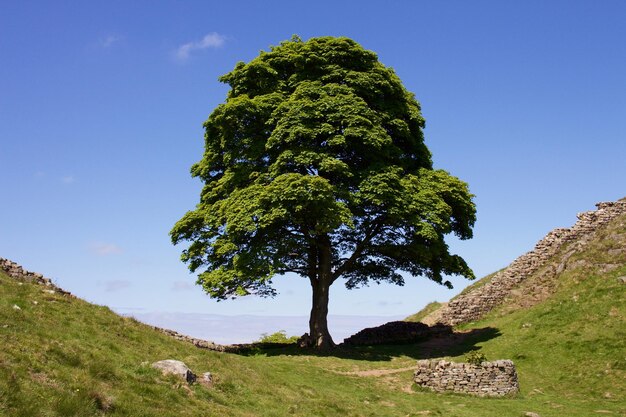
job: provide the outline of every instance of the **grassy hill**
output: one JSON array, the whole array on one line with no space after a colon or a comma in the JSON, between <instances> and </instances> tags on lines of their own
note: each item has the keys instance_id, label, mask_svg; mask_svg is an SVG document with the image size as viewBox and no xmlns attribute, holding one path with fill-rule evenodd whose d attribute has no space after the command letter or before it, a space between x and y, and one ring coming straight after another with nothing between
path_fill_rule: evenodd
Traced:
<instances>
[{"instance_id":1,"label":"grassy hill","mask_svg":"<svg viewBox=\"0 0 626 417\"><path fill-rule=\"evenodd\" d=\"M529 308L523 301L525 294L532 292L532 279L505 304L478 322L459 326L465 334L453 340L406 345L355 348L322 355L294 348L254 349L245 354L221 353L201 349L171 338L132 319L120 317L109 310L66 295L49 292L45 286L18 282L0 272L0 416L369 416L522 416L529 411L545 416L626 415L626 285L618 278L626 275L626 217L621 217L597 234L584 254L574 255L556 282L553 294ZM511 358L517 365L522 393L515 398L485 399L449 394L436 394L415 389L410 378L415 359L443 357L461 361L469 351L478 349L490 359ZM160 359L180 359L198 374L209 371L215 375L215 386L188 385L173 377L165 377L148 365Z\"/></svg>"}]
</instances>

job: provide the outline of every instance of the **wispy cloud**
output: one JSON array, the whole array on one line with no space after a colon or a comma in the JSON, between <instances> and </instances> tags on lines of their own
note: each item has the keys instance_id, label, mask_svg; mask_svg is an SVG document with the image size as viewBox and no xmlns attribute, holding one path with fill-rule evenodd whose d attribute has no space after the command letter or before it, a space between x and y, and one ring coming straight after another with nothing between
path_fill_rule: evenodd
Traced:
<instances>
[{"instance_id":1,"label":"wispy cloud","mask_svg":"<svg viewBox=\"0 0 626 417\"><path fill-rule=\"evenodd\" d=\"M104 283L106 293L107 292L114 292L128 288L131 286L131 282L127 280L112 280Z\"/></svg>"},{"instance_id":2,"label":"wispy cloud","mask_svg":"<svg viewBox=\"0 0 626 417\"><path fill-rule=\"evenodd\" d=\"M115 244L99 242L94 242L89 245L90 251L95 254L99 256L104 256L122 253L122 249Z\"/></svg>"},{"instance_id":3,"label":"wispy cloud","mask_svg":"<svg viewBox=\"0 0 626 417\"><path fill-rule=\"evenodd\" d=\"M74 176L70 175L66 175L61 178L61 182L65 184L71 184L75 182L76 180Z\"/></svg>"},{"instance_id":4,"label":"wispy cloud","mask_svg":"<svg viewBox=\"0 0 626 417\"><path fill-rule=\"evenodd\" d=\"M105 48L109 48L119 41L123 40L123 37L116 35L111 34L99 39L99 43L101 47Z\"/></svg>"},{"instance_id":5,"label":"wispy cloud","mask_svg":"<svg viewBox=\"0 0 626 417\"><path fill-rule=\"evenodd\" d=\"M191 53L196 50L202 50L210 48L218 48L222 46L226 39L223 35L213 32L204 36L201 40L197 41L190 42L182 45L176 50L176 56L180 61L184 61L188 59Z\"/></svg>"}]
</instances>

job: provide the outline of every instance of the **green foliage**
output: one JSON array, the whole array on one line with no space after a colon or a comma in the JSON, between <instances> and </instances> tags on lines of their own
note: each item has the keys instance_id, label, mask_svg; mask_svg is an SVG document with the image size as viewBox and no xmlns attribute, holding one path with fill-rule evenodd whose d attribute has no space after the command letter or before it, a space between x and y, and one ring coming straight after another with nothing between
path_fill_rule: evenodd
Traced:
<instances>
[{"instance_id":1,"label":"green foliage","mask_svg":"<svg viewBox=\"0 0 626 417\"><path fill-rule=\"evenodd\" d=\"M294 344L298 341L299 337L297 336L290 336L288 337L285 330L281 330L272 334L263 333L257 343L269 343L290 344Z\"/></svg>"},{"instance_id":2,"label":"green foliage","mask_svg":"<svg viewBox=\"0 0 626 417\"><path fill-rule=\"evenodd\" d=\"M465 357L465 361L470 364L476 365L480 365L483 362L487 361L487 359L483 352L477 351L470 351Z\"/></svg>"},{"instance_id":3,"label":"green foliage","mask_svg":"<svg viewBox=\"0 0 626 417\"><path fill-rule=\"evenodd\" d=\"M399 271L422 275L445 285L443 274L458 274L473 279L473 273L460 256L450 254L443 235L453 233L463 240L471 237L476 211L466 184L442 170L433 169L430 152L425 145L422 131L425 123L414 95L406 90L393 70L379 63L376 54L347 38L321 37L303 41L296 37L270 49L248 63L238 63L234 70L219 79L231 86L227 99L214 110L205 123L205 151L202 160L193 166L190 173L205 183L198 206L177 222L171 232L172 242L190 241L182 256L193 272L199 270L198 282L210 296L220 299L251 294L273 296L272 276L291 272L330 284L342 276L348 288L384 281L402 285L405 281Z\"/></svg>"}]
</instances>

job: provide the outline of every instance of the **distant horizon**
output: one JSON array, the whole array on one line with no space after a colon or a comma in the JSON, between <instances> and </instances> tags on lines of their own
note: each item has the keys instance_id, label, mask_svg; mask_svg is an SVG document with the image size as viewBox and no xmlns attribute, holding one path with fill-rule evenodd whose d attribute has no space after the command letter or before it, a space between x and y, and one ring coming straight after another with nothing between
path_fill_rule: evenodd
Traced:
<instances>
[{"instance_id":1,"label":"distant horizon","mask_svg":"<svg viewBox=\"0 0 626 417\"><path fill-rule=\"evenodd\" d=\"M184 335L209 341L220 344L232 344L251 343L261 338L263 334L272 334L279 331L285 331L288 336L300 336L308 331L308 316L270 316L245 314L239 315L229 315L206 313L190 313L155 311L149 312L126 312L122 309L111 308L115 312L123 316L132 317L145 324L176 331ZM340 343L346 338L366 328L378 326L390 322L404 319L415 312L402 316L329 315L328 319L330 331L335 343Z\"/></svg>"}]
</instances>

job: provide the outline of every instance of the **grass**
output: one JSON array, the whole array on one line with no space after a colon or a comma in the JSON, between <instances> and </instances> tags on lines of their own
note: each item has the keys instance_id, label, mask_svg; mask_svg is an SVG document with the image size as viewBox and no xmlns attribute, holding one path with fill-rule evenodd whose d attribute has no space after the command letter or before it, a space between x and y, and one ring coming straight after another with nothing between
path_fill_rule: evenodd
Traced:
<instances>
[{"instance_id":1,"label":"grass","mask_svg":"<svg viewBox=\"0 0 626 417\"><path fill-rule=\"evenodd\" d=\"M609 249L618 247L615 236L626 236L623 219L592 243L584 256L587 262L560 275L558 290L542 304L510 312L495 311L479 322L462 326L471 334L461 344L432 352L420 344L367 347L336 351L323 355L293 347L253 349L244 354L218 353L200 349L172 339L132 319L118 316L105 307L91 305L81 300L46 292L44 287L15 281L0 272L0 416L270 416L457 416L461 417L522 416L529 410L543 416L626 416L626 287L616 277L626 275L626 259L608 258ZM411 384L412 367L416 359L438 356L460 361L471 351L479 351L491 359L510 358L516 363L522 391L516 398L486 399L450 394L436 394L418 389ZM168 358L183 360L198 374L209 371L214 375L215 386L187 385L172 376L163 376L148 365L155 361ZM608 272L602 272L601 264L622 264Z\"/></svg>"},{"instance_id":2,"label":"grass","mask_svg":"<svg viewBox=\"0 0 626 417\"><path fill-rule=\"evenodd\" d=\"M429 303L421 310L417 313L407 317L403 320L410 322L420 322L423 318L427 316L431 313L437 310L441 307L442 303L435 301Z\"/></svg>"}]
</instances>

